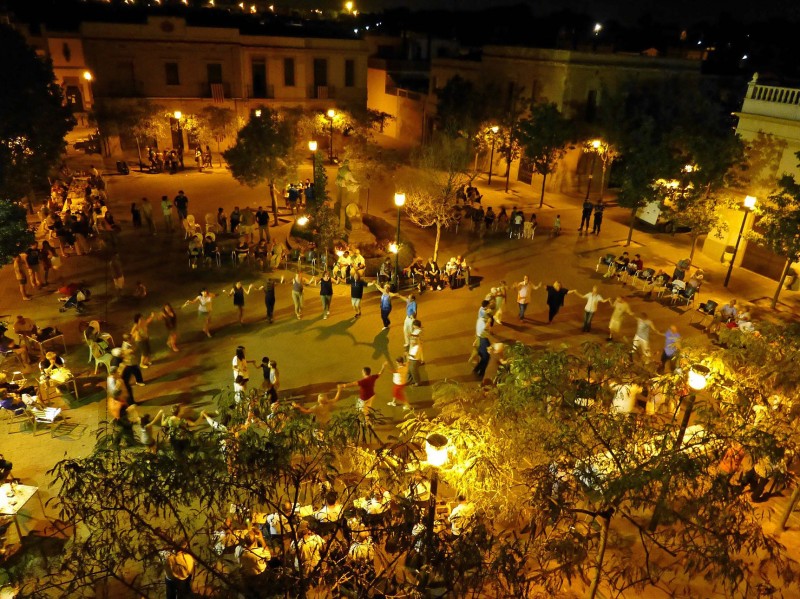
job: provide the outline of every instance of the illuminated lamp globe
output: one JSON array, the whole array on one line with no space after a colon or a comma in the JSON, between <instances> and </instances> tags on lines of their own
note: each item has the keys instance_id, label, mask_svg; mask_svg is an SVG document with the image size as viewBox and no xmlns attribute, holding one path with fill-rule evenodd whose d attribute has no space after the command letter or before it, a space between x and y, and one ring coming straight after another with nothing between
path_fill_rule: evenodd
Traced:
<instances>
[{"instance_id":1,"label":"illuminated lamp globe","mask_svg":"<svg viewBox=\"0 0 800 599\"><path fill-rule=\"evenodd\" d=\"M697 364L690 367L688 378L688 384L693 390L700 391L706 387L710 373L710 369L702 365Z\"/></svg>"},{"instance_id":2,"label":"illuminated lamp globe","mask_svg":"<svg viewBox=\"0 0 800 599\"><path fill-rule=\"evenodd\" d=\"M318 145L316 141L309 141L308 143L308 147L311 152L316 152L318 147Z\"/></svg>"},{"instance_id":3,"label":"illuminated lamp globe","mask_svg":"<svg viewBox=\"0 0 800 599\"><path fill-rule=\"evenodd\" d=\"M405 193L399 192L401 193L395 193L394 196L394 202L397 207L401 207L405 204L406 200L406 196Z\"/></svg>"},{"instance_id":4,"label":"illuminated lamp globe","mask_svg":"<svg viewBox=\"0 0 800 599\"><path fill-rule=\"evenodd\" d=\"M432 466L438 468L444 465L448 459L449 447L449 439L442 434L434 433L427 437L425 445L425 449L428 463Z\"/></svg>"}]
</instances>

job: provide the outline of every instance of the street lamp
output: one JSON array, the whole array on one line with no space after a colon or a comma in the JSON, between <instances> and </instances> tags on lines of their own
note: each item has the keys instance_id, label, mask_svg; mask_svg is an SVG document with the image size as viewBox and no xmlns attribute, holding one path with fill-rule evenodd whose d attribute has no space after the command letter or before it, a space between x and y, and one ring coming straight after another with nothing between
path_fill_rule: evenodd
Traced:
<instances>
[{"instance_id":1,"label":"street lamp","mask_svg":"<svg viewBox=\"0 0 800 599\"><path fill-rule=\"evenodd\" d=\"M93 76L91 72L87 70L83 72L83 77L87 82L91 82L93 80Z\"/></svg>"},{"instance_id":2,"label":"street lamp","mask_svg":"<svg viewBox=\"0 0 800 599\"><path fill-rule=\"evenodd\" d=\"M686 431L688 427L691 417L696 398L696 391L702 391L707 385L711 372L709 368L700 364L694 364L689 369L687 382L692 392L688 394L680 427L678 431L672 451L677 452L681 450ZM658 498L656 502L652 518L649 524L648 528L651 532L656 530L661 518L663 511L663 507L666 500L671 479L671 473L668 473L665 480Z\"/></svg>"},{"instance_id":3,"label":"street lamp","mask_svg":"<svg viewBox=\"0 0 800 599\"><path fill-rule=\"evenodd\" d=\"M589 199L590 192L593 176L596 160L603 142L597 138L588 143L586 149L592 153L592 158L590 166L585 200Z\"/></svg>"},{"instance_id":4,"label":"street lamp","mask_svg":"<svg viewBox=\"0 0 800 599\"><path fill-rule=\"evenodd\" d=\"M309 221L309 218L305 215L298 217L296 220L297 225L301 226L301 227L306 225Z\"/></svg>"},{"instance_id":5,"label":"street lamp","mask_svg":"<svg viewBox=\"0 0 800 599\"><path fill-rule=\"evenodd\" d=\"M257 109L254 111L254 115L256 118L260 118L262 114L262 113L261 109Z\"/></svg>"},{"instance_id":6,"label":"street lamp","mask_svg":"<svg viewBox=\"0 0 800 599\"><path fill-rule=\"evenodd\" d=\"M433 433L426 438L425 448L427 461L429 465L433 468L431 479L429 505L426 525L429 543L428 544L429 553L428 558L430 559L433 548L434 530L436 506L436 498L438 491L438 478L439 470L447 461L450 449L449 440L446 436L438 433Z\"/></svg>"},{"instance_id":7,"label":"street lamp","mask_svg":"<svg viewBox=\"0 0 800 599\"><path fill-rule=\"evenodd\" d=\"M183 155L184 151L183 132L181 123L182 111L176 110L173 115L177 122L178 144L178 156L181 168L182 170L184 167L184 160Z\"/></svg>"},{"instance_id":8,"label":"street lamp","mask_svg":"<svg viewBox=\"0 0 800 599\"><path fill-rule=\"evenodd\" d=\"M330 122L330 132L329 155L329 160L332 165L334 163L333 144L333 134L334 130L333 128L334 120L336 113L334 109L328 109L326 114Z\"/></svg>"},{"instance_id":9,"label":"street lamp","mask_svg":"<svg viewBox=\"0 0 800 599\"><path fill-rule=\"evenodd\" d=\"M746 196L743 203L746 212L744 212L740 229L737 239L723 286L727 288L732 272L735 260L744 230L748 214L752 211L756 204L757 198L753 196Z\"/></svg>"},{"instance_id":10,"label":"street lamp","mask_svg":"<svg viewBox=\"0 0 800 599\"><path fill-rule=\"evenodd\" d=\"M348 12L351 13L353 12L354 4L352 1L348 1L345 3L345 7Z\"/></svg>"},{"instance_id":11,"label":"street lamp","mask_svg":"<svg viewBox=\"0 0 800 599\"><path fill-rule=\"evenodd\" d=\"M493 126L488 129L492 134L492 141L490 157L490 161L488 173L488 183L490 186L492 180L493 158L495 148L496 136L499 131L499 126Z\"/></svg>"},{"instance_id":12,"label":"street lamp","mask_svg":"<svg viewBox=\"0 0 800 599\"><path fill-rule=\"evenodd\" d=\"M308 147L312 155L312 175L311 179L316 185L316 154L318 146L317 142L314 140L308 141Z\"/></svg>"},{"instance_id":13,"label":"street lamp","mask_svg":"<svg viewBox=\"0 0 800 599\"><path fill-rule=\"evenodd\" d=\"M395 260L394 279L395 291L399 292L400 285L399 268L399 251L400 237L401 215L401 209L404 205L406 201L406 197L405 193L399 192L394 194L394 202L397 207L397 220L396 243Z\"/></svg>"}]
</instances>

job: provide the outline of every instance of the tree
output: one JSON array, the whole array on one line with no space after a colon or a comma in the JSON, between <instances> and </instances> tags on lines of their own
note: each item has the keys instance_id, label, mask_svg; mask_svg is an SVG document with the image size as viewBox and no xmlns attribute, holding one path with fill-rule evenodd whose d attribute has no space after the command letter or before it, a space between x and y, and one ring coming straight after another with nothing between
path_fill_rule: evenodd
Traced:
<instances>
[{"instance_id":1,"label":"tree","mask_svg":"<svg viewBox=\"0 0 800 599\"><path fill-rule=\"evenodd\" d=\"M500 113L498 120L500 124L499 138L500 142L498 150L505 159L506 163L505 179L506 177L505 192L509 191L510 168L513 161L519 159L521 148L519 142L519 128L522 117L528 110L531 100L523 95L524 87L516 84L512 84L506 99L506 109Z\"/></svg>"},{"instance_id":2,"label":"tree","mask_svg":"<svg viewBox=\"0 0 800 599\"><path fill-rule=\"evenodd\" d=\"M108 152L108 137L114 135L134 140L137 147L137 154L140 170L143 170L142 148L157 145L158 140L169 136L169 115L164 107L153 103L146 99L137 99L132 102L123 104L105 101L98 102L95 106L93 117L98 124Z\"/></svg>"},{"instance_id":3,"label":"tree","mask_svg":"<svg viewBox=\"0 0 800 599\"><path fill-rule=\"evenodd\" d=\"M13 258L28 248L35 239L34 232L29 228L25 208L17 202L4 199L0 199L0 266L10 263Z\"/></svg>"},{"instance_id":4,"label":"tree","mask_svg":"<svg viewBox=\"0 0 800 599\"><path fill-rule=\"evenodd\" d=\"M630 244L637 210L651 202L661 201L659 186L653 184L660 179L669 180L687 164L697 164L702 172L704 167L699 161L704 160L708 167L706 189L712 189L720 185L735 153L735 143L729 141L732 136L728 127L723 125L720 105L713 100L713 90L704 89L693 79L672 78L658 81L632 81L622 86L607 102L601 116L607 140L618 149L623 159L620 180L619 204L631 210L627 245ZM718 156L713 153L715 148L720 151Z\"/></svg>"},{"instance_id":5,"label":"tree","mask_svg":"<svg viewBox=\"0 0 800 599\"><path fill-rule=\"evenodd\" d=\"M791 175L784 175L778 182L778 190L772 193L764 203L758 209L757 218L758 230L749 232L749 238L764 246L785 259L785 265L780 276L776 290L770 306L775 310L782 289L793 262L797 262L800 255L800 185Z\"/></svg>"},{"instance_id":6,"label":"tree","mask_svg":"<svg viewBox=\"0 0 800 599\"><path fill-rule=\"evenodd\" d=\"M277 226L277 201L275 193L276 184L287 179L295 173L297 161L293 153L295 146L295 130L289 121L272 108L260 107L260 116L253 115L244 127L238 132L235 145L225 151L223 155L230 166L233 177L241 183L253 187L263 182L267 182L273 212L274 222Z\"/></svg>"},{"instance_id":7,"label":"tree","mask_svg":"<svg viewBox=\"0 0 800 599\"><path fill-rule=\"evenodd\" d=\"M414 223L423 228L434 226L436 230L433 258L437 260L442 229L456 221L457 193L468 180L467 172L469 156L465 140L454 139L443 136L438 136L429 144L420 149L413 160L414 172L406 177L405 184L406 195L405 212Z\"/></svg>"},{"instance_id":8,"label":"tree","mask_svg":"<svg viewBox=\"0 0 800 599\"><path fill-rule=\"evenodd\" d=\"M216 141L218 153L221 153L220 146L221 142L226 138L236 132L239 119L234 111L228 108L216 106L207 106L202 109L200 114L211 137Z\"/></svg>"},{"instance_id":9,"label":"tree","mask_svg":"<svg viewBox=\"0 0 800 599\"><path fill-rule=\"evenodd\" d=\"M519 127L519 142L526 156L531 162L535 171L542 175L542 182L539 209L543 204L547 176L555 171L558 164L565 154L567 144L573 140L573 133L571 122L563 117L554 102L553 103L535 104L531 107L531 113L529 117L521 121Z\"/></svg>"},{"instance_id":10,"label":"tree","mask_svg":"<svg viewBox=\"0 0 800 599\"><path fill-rule=\"evenodd\" d=\"M491 99L496 96L494 86L490 85L478 88L471 82L457 75L447 81L442 89L436 90L437 100L436 113L440 131L447 136L470 139L477 133L482 122L490 116L491 110Z\"/></svg>"},{"instance_id":11,"label":"tree","mask_svg":"<svg viewBox=\"0 0 800 599\"><path fill-rule=\"evenodd\" d=\"M0 50L7 64L4 83L0 92L0 200L15 203L28 196L28 208L32 212L33 189L46 181L51 169L59 164L66 146L65 135L75 126L75 121L65 104L62 91L56 80L50 62L40 59L19 33L7 25L0 25ZM10 238L20 228L13 221L2 237Z\"/></svg>"}]
</instances>

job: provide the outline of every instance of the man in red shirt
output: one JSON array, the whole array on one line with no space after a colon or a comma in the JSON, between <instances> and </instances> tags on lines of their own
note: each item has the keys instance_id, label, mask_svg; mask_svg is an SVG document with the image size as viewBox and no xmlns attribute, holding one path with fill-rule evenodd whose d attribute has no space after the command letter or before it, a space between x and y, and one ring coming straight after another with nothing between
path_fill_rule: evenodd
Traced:
<instances>
[{"instance_id":1,"label":"man in red shirt","mask_svg":"<svg viewBox=\"0 0 800 599\"><path fill-rule=\"evenodd\" d=\"M377 380L384 371L388 363L384 362L378 374L371 374L371 368L365 366L362 370L363 378L346 384L343 387L359 387L359 396L356 402L356 408L364 412L366 408L371 408L375 395L375 384Z\"/></svg>"}]
</instances>

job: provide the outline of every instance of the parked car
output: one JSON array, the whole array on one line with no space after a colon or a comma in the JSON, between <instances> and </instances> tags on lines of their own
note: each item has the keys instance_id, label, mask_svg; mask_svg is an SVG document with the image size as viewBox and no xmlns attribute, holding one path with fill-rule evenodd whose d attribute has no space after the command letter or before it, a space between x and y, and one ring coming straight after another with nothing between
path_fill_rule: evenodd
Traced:
<instances>
[{"instance_id":1,"label":"parked car","mask_svg":"<svg viewBox=\"0 0 800 599\"><path fill-rule=\"evenodd\" d=\"M79 140L74 143L74 147L76 151L84 151L86 154L101 153L101 142L99 134L93 134L86 138Z\"/></svg>"}]
</instances>

